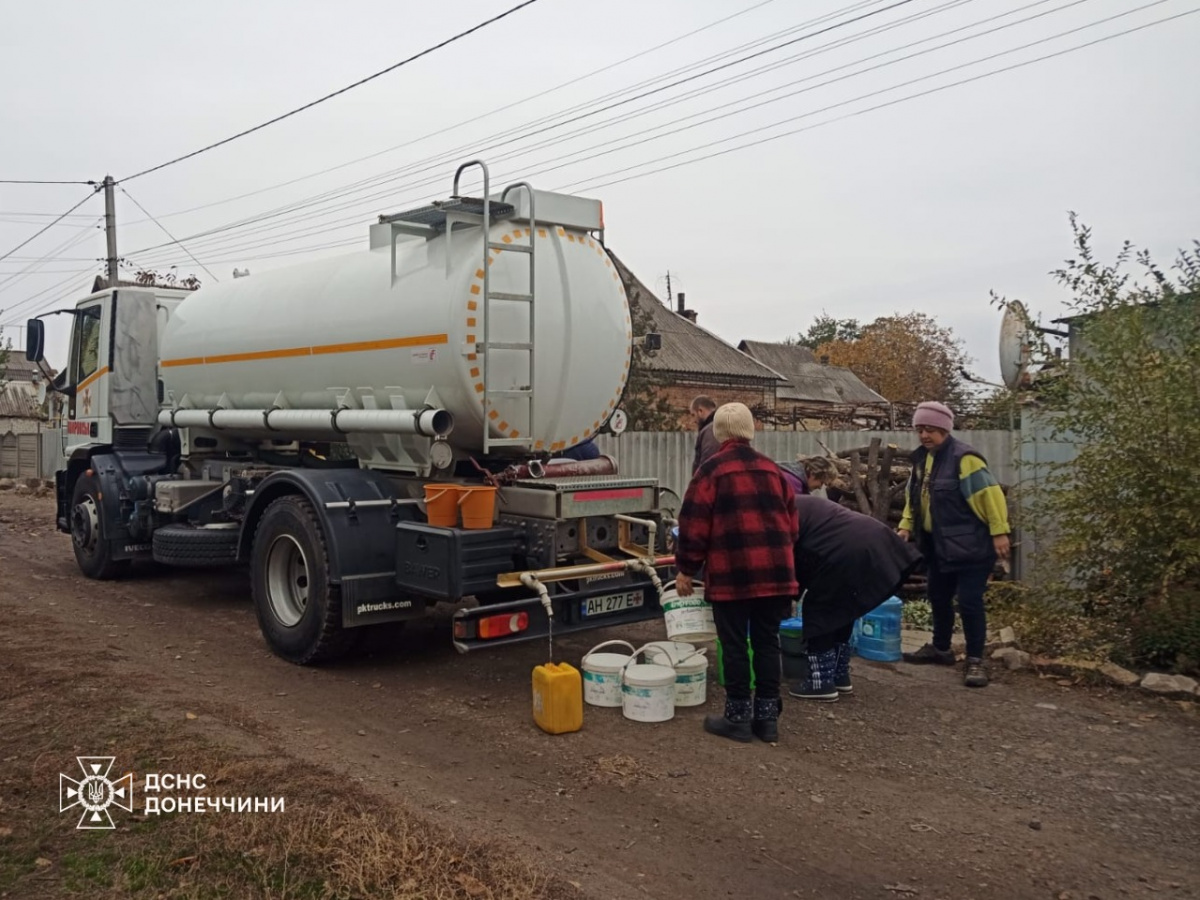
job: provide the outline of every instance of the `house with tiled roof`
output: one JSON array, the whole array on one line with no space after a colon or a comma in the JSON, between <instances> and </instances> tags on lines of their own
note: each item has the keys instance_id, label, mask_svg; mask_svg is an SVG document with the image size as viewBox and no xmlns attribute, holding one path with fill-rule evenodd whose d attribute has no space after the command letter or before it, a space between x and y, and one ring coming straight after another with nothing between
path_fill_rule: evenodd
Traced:
<instances>
[{"instance_id":1,"label":"house with tiled roof","mask_svg":"<svg viewBox=\"0 0 1200 900\"><path fill-rule=\"evenodd\" d=\"M27 361L22 353L11 350L0 383L0 473L0 477L37 477L39 473L40 433L45 427L46 414L38 399L38 379L45 379L35 364Z\"/></svg>"},{"instance_id":2,"label":"house with tiled roof","mask_svg":"<svg viewBox=\"0 0 1200 900\"><path fill-rule=\"evenodd\" d=\"M631 306L646 317L648 329L660 335L662 347L645 358L646 369L662 377L656 389L668 402L682 429L694 427L689 405L697 395L709 395L719 404L736 401L745 403L759 416L770 416L777 405L777 390L788 387L789 382L770 367L754 359L697 324L695 313L687 310L677 311L665 304L610 251L610 256L624 284Z\"/></svg>"},{"instance_id":3,"label":"house with tiled roof","mask_svg":"<svg viewBox=\"0 0 1200 900\"><path fill-rule=\"evenodd\" d=\"M737 345L739 350L782 375L788 383L777 390L774 425L779 428L827 428L881 425L888 419L890 408L888 400L865 384L850 369L829 364L827 357L819 361L810 349L802 345L744 340Z\"/></svg>"}]
</instances>

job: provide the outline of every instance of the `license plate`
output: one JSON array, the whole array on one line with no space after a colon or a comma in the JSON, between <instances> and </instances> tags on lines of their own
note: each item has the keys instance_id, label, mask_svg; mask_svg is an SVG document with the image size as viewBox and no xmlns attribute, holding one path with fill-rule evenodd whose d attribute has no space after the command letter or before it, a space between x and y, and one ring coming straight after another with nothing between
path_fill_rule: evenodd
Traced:
<instances>
[{"instance_id":1,"label":"license plate","mask_svg":"<svg viewBox=\"0 0 1200 900\"><path fill-rule=\"evenodd\" d=\"M642 606L644 601L643 591L638 590L599 596L585 599L581 601L581 611L583 616L587 617L617 612Z\"/></svg>"}]
</instances>

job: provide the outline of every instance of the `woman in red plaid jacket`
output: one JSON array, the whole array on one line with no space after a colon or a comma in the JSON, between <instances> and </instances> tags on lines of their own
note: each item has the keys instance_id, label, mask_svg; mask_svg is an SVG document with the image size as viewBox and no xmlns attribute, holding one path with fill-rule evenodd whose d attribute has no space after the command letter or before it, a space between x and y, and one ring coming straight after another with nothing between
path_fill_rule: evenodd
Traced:
<instances>
[{"instance_id":1,"label":"woman in red plaid jacket","mask_svg":"<svg viewBox=\"0 0 1200 900\"><path fill-rule=\"evenodd\" d=\"M750 447L755 428L752 413L743 403L721 405L714 415L713 431L721 449L699 468L687 488L679 518L679 536L676 548L677 588L680 597L692 594L694 577L704 568L705 599L711 602L724 660L726 700L724 716L711 715L705 718L705 731L747 743L755 736L772 743L778 740L777 720L782 708L779 624L789 613L798 589L794 566L794 545L799 535L794 493L776 464ZM751 665L746 640L748 630L753 651L753 665L757 694L752 697L750 682Z\"/></svg>"}]
</instances>

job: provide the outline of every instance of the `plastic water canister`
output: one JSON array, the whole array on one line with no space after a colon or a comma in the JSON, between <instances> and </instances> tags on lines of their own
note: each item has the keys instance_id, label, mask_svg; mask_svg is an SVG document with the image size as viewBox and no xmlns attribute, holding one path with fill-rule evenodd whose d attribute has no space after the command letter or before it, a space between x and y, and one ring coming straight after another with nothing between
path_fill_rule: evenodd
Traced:
<instances>
[{"instance_id":1,"label":"plastic water canister","mask_svg":"<svg viewBox=\"0 0 1200 900\"><path fill-rule=\"evenodd\" d=\"M532 675L532 690L533 716L536 723L542 730L550 734L560 734L578 731L582 727L583 715L580 672L565 662L557 664L551 662L534 668Z\"/></svg>"},{"instance_id":2,"label":"plastic water canister","mask_svg":"<svg viewBox=\"0 0 1200 900\"><path fill-rule=\"evenodd\" d=\"M903 605L899 598L893 596L878 607L861 618L858 629L857 654L866 659L887 662L899 661L902 657L901 640L902 611Z\"/></svg>"}]
</instances>

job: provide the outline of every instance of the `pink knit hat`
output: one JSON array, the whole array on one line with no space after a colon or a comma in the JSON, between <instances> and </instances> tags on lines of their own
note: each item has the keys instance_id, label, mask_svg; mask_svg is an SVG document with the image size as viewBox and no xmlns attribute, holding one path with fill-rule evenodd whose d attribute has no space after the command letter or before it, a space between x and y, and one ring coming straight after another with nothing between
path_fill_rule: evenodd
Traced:
<instances>
[{"instance_id":1,"label":"pink knit hat","mask_svg":"<svg viewBox=\"0 0 1200 900\"><path fill-rule=\"evenodd\" d=\"M954 414L948 406L936 401L927 401L919 404L914 413L912 419L913 426L928 426L940 428L948 432L953 431L954 419Z\"/></svg>"}]
</instances>

